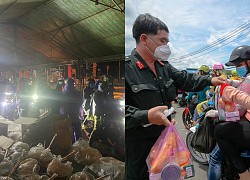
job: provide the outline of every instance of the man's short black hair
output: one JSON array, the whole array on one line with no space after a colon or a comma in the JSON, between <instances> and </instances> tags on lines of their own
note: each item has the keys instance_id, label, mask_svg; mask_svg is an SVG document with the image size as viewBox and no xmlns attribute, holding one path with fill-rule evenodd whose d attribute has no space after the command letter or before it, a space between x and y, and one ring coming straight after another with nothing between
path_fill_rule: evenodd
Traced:
<instances>
[{"instance_id":1,"label":"man's short black hair","mask_svg":"<svg viewBox=\"0 0 250 180\"><path fill-rule=\"evenodd\" d=\"M139 41L139 37L140 39L141 34L151 34L156 35L159 29L160 30L165 30L168 34L169 32L167 25L164 23L159 19L155 17L148 13L144 14L140 14L136 19L133 25L133 30L132 28L133 36L135 39L137 44Z\"/></svg>"}]
</instances>

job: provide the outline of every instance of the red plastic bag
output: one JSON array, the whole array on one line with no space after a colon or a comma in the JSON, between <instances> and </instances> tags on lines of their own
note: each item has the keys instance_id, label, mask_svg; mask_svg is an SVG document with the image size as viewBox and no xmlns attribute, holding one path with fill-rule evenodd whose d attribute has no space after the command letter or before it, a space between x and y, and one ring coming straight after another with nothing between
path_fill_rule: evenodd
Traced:
<instances>
[{"instance_id":1,"label":"red plastic bag","mask_svg":"<svg viewBox=\"0 0 250 180\"><path fill-rule=\"evenodd\" d=\"M148 167L150 175L150 180L166 179L164 177L167 173L168 179L171 175L175 176L179 176L181 178L188 178L194 176L194 169L192 163L192 158L190 153L175 127L171 122L170 126L165 128L162 132L160 136L153 146L146 160ZM171 170L169 170L170 168L171 166Z\"/></svg>"}]
</instances>

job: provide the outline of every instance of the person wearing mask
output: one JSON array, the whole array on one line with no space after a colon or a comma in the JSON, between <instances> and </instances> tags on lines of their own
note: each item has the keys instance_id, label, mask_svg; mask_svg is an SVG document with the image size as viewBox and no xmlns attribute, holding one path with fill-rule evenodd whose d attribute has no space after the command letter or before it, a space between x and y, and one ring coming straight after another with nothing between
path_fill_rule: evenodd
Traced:
<instances>
[{"instance_id":1,"label":"person wearing mask","mask_svg":"<svg viewBox=\"0 0 250 180\"><path fill-rule=\"evenodd\" d=\"M98 87L96 91L95 89L94 96L94 100L96 105L95 108L95 114L97 118L97 121L100 121L102 117L105 113L109 112L116 106L114 102L115 102L113 92L113 88L112 84L108 81L100 81Z\"/></svg>"},{"instance_id":2,"label":"person wearing mask","mask_svg":"<svg viewBox=\"0 0 250 180\"><path fill-rule=\"evenodd\" d=\"M247 168L243 161L240 157L239 149L250 149L249 141L250 139L250 122L249 124L250 118L250 77L249 70L250 62L250 46L239 46L232 51L229 61L225 64L228 66L235 66L237 72L240 77L242 77L242 81L228 80L228 84L232 85L230 87L226 84L222 86L220 91L223 102L233 102L238 104L237 106L241 116L241 120L235 123L229 122L221 123L215 127L215 137L218 144L210 154L209 168L208 173L208 180L217 180L221 179L221 175L222 163L226 159L236 172L240 175L240 179L250 179L250 175L247 171ZM213 110L205 116L214 117L218 117L218 112Z\"/></svg>"},{"instance_id":3,"label":"person wearing mask","mask_svg":"<svg viewBox=\"0 0 250 180\"><path fill-rule=\"evenodd\" d=\"M170 124L171 117L161 119L164 115L163 111L171 107L171 102L176 98L176 88L186 91L199 91L210 85L219 85L225 82L225 78L219 77L212 78L208 76L202 76L195 74L191 74L178 70L171 65L167 60L171 52L168 44L169 40L169 31L167 25L157 18L147 13L145 14L140 14L136 19L133 25L133 36L136 41L136 47L132 52L130 56L125 59L125 133L125 145L126 155L125 160L126 180L140 180L149 179L148 166L147 168L146 160L151 148L158 138L164 128Z\"/></svg>"},{"instance_id":4,"label":"person wearing mask","mask_svg":"<svg viewBox=\"0 0 250 180\"><path fill-rule=\"evenodd\" d=\"M192 97L193 96L197 93L197 103L200 103L206 100L206 93L209 89L209 86L206 86L203 90L198 92L199 93L195 92L191 92L188 94L189 95L185 97L185 100L190 100ZM198 70L198 74L204 76L210 75L209 74L210 70L208 66L206 65L202 65Z\"/></svg>"},{"instance_id":5,"label":"person wearing mask","mask_svg":"<svg viewBox=\"0 0 250 180\"><path fill-rule=\"evenodd\" d=\"M63 91L64 83L64 79L63 78L59 78L58 81L58 83L55 89L57 92L62 92Z\"/></svg>"},{"instance_id":6,"label":"person wearing mask","mask_svg":"<svg viewBox=\"0 0 250 180\"><path fill-rule=\"evenodd\" d=\"M207 91L211 90L210 89L210 86L206 86L202 91L197 92L197 98L197 102L192 102L195 103L191 105L191 109L190 110L191 114L193 114L193 125L195 126L197 122L198 117L199 115L196 108L197 104L199 104L207 100ZM198 74L204 76L205 76L209 75L210 69L207 65L202 65L198 70ZM196 93L196 92L190 92L186 98L184 99L186 100L190 100Z\"/></svg>"},{"instance_id":7,"label":"person wearing mask","mask_svg":"<svg viewBox=\"0 0 250 180\"><path fill-rule=\"evenodd\" d=\"M82 104L82 98L81 93L77 91L75 87L75 83L73 79L71 78L67 78L65 81L65 85L64 87L62 104L60 110L60 114L68 114L71 121L72 126L75 134L75 141L79 140L78 139L83 137L81 122L79 118L80 108Z\"/></svg>"}]
</instances>

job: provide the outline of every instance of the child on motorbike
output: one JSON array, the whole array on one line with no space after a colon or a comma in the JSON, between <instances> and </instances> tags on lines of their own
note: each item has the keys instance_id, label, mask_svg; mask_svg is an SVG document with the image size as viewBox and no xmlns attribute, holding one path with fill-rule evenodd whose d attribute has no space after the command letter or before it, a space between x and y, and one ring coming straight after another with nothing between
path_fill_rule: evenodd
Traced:
<instances>
[{"instance_id":1,"label":"child on motorbike","mask_svg":"<svg viewBox=\"0 0 250 180\"><path fill-rule=\"evenodd\" d=\"M208 174L208 180L216 180L221 178L221 165L225 158L236 171L242 180L250 179L250 173L246 170L248 169L240 156L240 149L250 149L250 143L249 145L250 135L250 95L249 97L250 91L250 46L240 46L235 48L231 54L229 61L226 65L229 66L236 66L236 70L239 76L244 78L242 81L228 81L229 85L228 84L222 85L220 92L223 102L232 102L236 103L241 116L241 120L237 122L226 122L218 124L215 128L215 137L218 144L214 149L210 155L209 169ZM216 109L205 114L210 117L216 116ZM238 85L238 88L233 87Z\"/></svg>"}]
</instances>

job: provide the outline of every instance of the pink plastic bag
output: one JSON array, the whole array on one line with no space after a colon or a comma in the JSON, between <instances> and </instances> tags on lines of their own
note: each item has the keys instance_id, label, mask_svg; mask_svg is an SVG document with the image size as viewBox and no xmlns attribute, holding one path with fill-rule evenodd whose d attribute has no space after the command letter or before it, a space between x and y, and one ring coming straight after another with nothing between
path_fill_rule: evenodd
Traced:
<instances>
[{"instance_id":1,"label":"pink plastic bag","mask_svg":"<svg viewBox=\"0 0 250 180\"><path fill-rule=\"evenodd\" d=\"M160 136L153 146L146 160L148 167L150 175L150 180L166 179L166 174L168 177L168 179L176 179L194 177L194 168L193 168L191 155L185 144L181 138L174 125L170 123L170 126L165 128L162 132Z\"/></svg>"}]
</instances>

